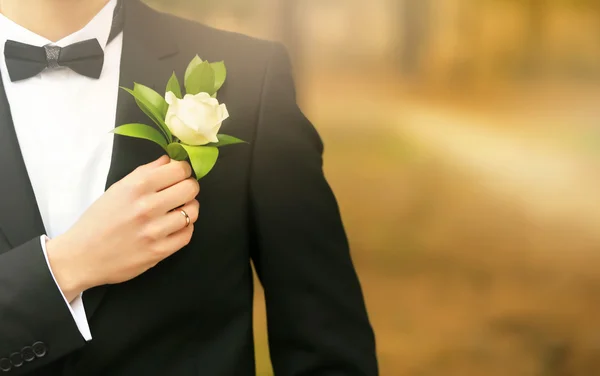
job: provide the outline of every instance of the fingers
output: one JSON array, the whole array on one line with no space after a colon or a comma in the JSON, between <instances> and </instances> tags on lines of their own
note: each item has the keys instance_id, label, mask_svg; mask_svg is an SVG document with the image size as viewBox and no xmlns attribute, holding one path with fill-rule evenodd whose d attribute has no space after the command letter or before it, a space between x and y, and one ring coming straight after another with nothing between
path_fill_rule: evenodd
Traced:
<instances>
[{"instance_id":1,"label":"fingers","mask_svg":"<svg viewBox=\"0 0 600 376\"><path fill-rule=\"evenodd\" d=\"M154 233L153 236L157 239L161 239L169 236L181 230L187 226L187 220L185 216L182 212L182 209L190 219L190 225L192 225L198 220L199 206L199 202L196 200L192 200L183 206L172 211L160 217L150 226L154 227L149 230Z\"/></svg>"},{"instance_id":2,"label":"fingers","mask_svg":"<svg viewBox=\"0 0 600 376\"><path fill-rule=\"evenodd\" d=\"M158 192L170 187L187 179L192 175L192 170L190 165L188 162L178 161L170 161L172 162L162 165L161 165L156 168L148 170L148 174L144 182L149 192Z\"/></svg>"},{"instance_id":3,"label":"fingers","mask_svg":"<svg viewBox=\"0 0 600 376\"><path fill-rule=\"evenodd\" d=\"M138 195L149 193L157 192L176 184L188 178L192 175L192 169L188 162L178 161L171 161L168 156L164 155L159 158L145 165L140 166L124 179L122 184L127 184Z\"/></svg>"},{"instance_id":4,"label":"fingers","mask_svg":"<svg viewBox=\"0 0 600 376\"><path fill-rule=\"evenodd\" d=\"M189 244L193 234L194 229L194 225L190 223L190 226L186 227L160 240L157 244L157 248L161 250L161 257L166 258L170 256L174 253L178 251L182 248Z\"/></svg>"},{"instance_id":5,"label":"fingers","mask_svg":"<svg viewBox=\"0 0 600 376\"><path fill-rule=\"evenodd\" d=\"M157 193L152 196L152 206L157 208L161 213L166 213L187 203L195 199L198 194L199 194L200 188L198 181L193 178L189 178L176 184Z\"/></svg>"}]
</instances>

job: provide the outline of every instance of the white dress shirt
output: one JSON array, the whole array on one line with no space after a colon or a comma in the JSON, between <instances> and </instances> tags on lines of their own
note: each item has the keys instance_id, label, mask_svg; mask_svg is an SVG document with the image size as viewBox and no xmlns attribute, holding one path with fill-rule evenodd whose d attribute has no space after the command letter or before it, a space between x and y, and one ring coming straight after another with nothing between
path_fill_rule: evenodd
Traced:
<instances>
[{"instance_id":1,"label":"white dress shirt","mask_svg":"<svg viewBox=\"0 0 600 376\"><path fill-rule=\"evenodd\" d=\"M80 75L67 68L47 70L32 78L11 83L4 58L4 45L8 39L37 46L43 46L52 42L22 27L0 14L0 69L19 144L47 234L51 238L66 232L89 206L104 193L112 154L113 137L110 132L115 125L122 45L122 33L107 46L113 15L117 0L111 0L83 29L52 44L62 47L85 40L96 38L105 51L104 67L100 79L93 79ZM82 335L88 341L92 339L84 308L82 296L70 303L65 300ZM46 236L41 236L42 246L47 259L45 247Z\"/></svg>"}]
</instances>

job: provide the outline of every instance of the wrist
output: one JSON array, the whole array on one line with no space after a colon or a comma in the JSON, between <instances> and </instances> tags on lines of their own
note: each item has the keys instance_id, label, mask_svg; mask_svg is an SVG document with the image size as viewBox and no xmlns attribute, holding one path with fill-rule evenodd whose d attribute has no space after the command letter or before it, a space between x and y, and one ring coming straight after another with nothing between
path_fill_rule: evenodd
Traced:
<instances>
[{"instance_id":1,"label":"wrist","mask_svg":"<svg viewBox=\"0 0 600 376\"><path fill-rule=\"evenodd\" d=\"M72 252L72 248L65 243L60 237L46 241L46 250L50 267L60 289L67 300L71 302L76 298L84 291L92 287L85 278L85 273L82 273L82 266L75 256L78 252Z\"/></svg>"}]
</instances>

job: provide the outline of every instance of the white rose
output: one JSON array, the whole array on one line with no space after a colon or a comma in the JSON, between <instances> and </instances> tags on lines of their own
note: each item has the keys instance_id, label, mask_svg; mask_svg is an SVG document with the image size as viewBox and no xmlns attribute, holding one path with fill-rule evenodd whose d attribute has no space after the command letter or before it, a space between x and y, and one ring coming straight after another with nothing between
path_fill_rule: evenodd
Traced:
<instances>
[{"instance_id":1,"label":"white rose","mask_svg":"<svg viewBox=\"0 0 600 376\"><path fill-rule=\"evenodd\" d=\"M230 117L225 104L219 104L218 100L212 97L207 93L200 93L196 95L185 95L184 99L180 99L172 92L168 92L165 97L166 101L169 105L165 121L172 134L178 138L184 143L190 145L205 145L209 143L218 141L217 136L223 121Z\"/></svg>"}]
</instances>

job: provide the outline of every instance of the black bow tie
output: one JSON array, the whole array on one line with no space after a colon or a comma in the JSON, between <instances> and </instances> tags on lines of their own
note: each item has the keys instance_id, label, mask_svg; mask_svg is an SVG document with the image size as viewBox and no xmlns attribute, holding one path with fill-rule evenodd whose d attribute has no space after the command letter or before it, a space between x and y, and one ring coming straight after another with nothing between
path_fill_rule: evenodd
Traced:
<instances>
[{"instance_id":1,"label":"black bow tie","mask_svg":"<svg viewBox=\"0 0 600 376\"><path fill-rule=\"evenodd\" d=\"M46 69L53 69L61 67L67 67L80 74L91 78L98 79L102 72L104 61L104 52L97 39L90 39L64 47L49 45L41 47L10 40L6 41L4 53L9 75L12 82L27 79L35 76ZM124 18L122 1L119 0L114 13L112 26L107 45L122 31Z\"/></svg>"}]
</instances>

